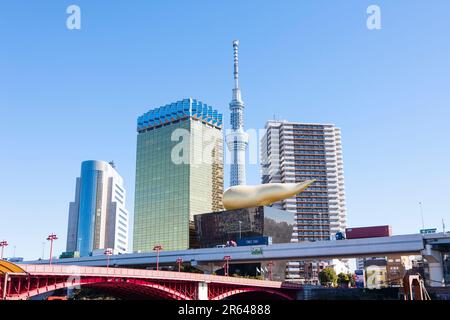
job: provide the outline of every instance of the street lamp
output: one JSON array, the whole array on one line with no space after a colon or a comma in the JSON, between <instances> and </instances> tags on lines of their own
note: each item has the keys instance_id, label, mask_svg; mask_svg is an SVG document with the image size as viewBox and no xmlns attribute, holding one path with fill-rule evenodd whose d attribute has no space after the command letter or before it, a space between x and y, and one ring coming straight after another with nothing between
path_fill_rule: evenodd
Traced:
<instances>
[{"instance_id":1,"label":"street lamp","mask_svg":"<svg viewBox=\"0 0 450 320\"><path fill-rule=\"evenodd\" d=\"M159 252L164 248L160 245L155 245L157 246L154 246L153 250L157 252L156 268L157 272L159 269Z\"/></svg>"},{"instance_id":2,"label":"street lamp","mask_svg":"<svg viewBox=\"0 0 450 320\"><path fill-rule=\"evenodd\" d=\"M178 272L181 272L181 264L183 263L183 259L182 258L178 258L176 261L178 265Z\"/></svg>"},{"instance_id":3,"label":"street lamp","mask_svg":"<svg viewBox=\"0 0 450 320\"><path fill-rule=\"evenodd\" d=\"M225 270L224 274L225 276L229 276L229 261L231 260L231 256L227 255L229 256L224 256L224 258L223 258L225 261L225 268L224 272Z\"/></svg>"},{"instance_id":4,"label":"street lamp","mask_svg":"<svg viewBox=\"0 0 450 320\"><path fill-rule=\"evenodd\" d=\"M271 260L268 264L269 268L269 280L271 281L273 280L272 273L273 275L272 271L273 263Z\"/></svg>"},{"instance_id":5,"label":"street lamp","mask_svg":"<svg viewBox=\"0 0 450 320\"><path fill-rule=\"evenodd\" d=\"M8 246L8 242L6 241L2 241L0 242L1 252L0 259L4 259L3 258L4 247Z\"/></svg>"},{"instance_id":6,"label":"street lamp","mask_svg":"<svg viewBox=\"0 0 450 320\"><path fill-rule=\"evenodd\" d=\"M53 241L58 239L56 235L52 233L53 234L50 234L47 238L48 241L50 241L50 256L49 263L51 266L52 262L53 245Z\"/></svg>"},{"instance_id":7,"label":"street lamp","mask_svg":"<svg viewBox=\"0 0 450 320\"><path fill-rule=\"evenodd\" d=\"M113 250L111 248L107 248L104 253L107 257L107 273L109 273L109 271L110 257L113 253Z\"/></svg>"}]
</instances>

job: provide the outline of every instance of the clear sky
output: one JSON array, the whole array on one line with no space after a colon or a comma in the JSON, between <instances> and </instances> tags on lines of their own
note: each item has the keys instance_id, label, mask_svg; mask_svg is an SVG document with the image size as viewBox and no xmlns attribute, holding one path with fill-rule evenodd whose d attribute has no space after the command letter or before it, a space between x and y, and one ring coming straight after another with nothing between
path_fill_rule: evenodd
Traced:
<instances>
[{"instance_id":1,"label":"clear sky","mask_svg":"<svg viewBox=\"0 0 450 320\"><path fill-rule=\"evenodd\" d=\"M446 0L420 0L275 1L235 0L121 1L82 0L34 1L15 0L0 2L0 238L10 241L5 255L12 255L15 246L17 255L29 259L41 257L44 239L50 232L57 233L56 252L65 251L68 205L74 199L75 179L79 174L81 161L89 159L114 160L128 190L128 209L133 212L136 135L136 118L151 108L192 96L224 112L227 127L232 84L232 40L240 39L240 73L247 128L263 128L266 121L274 117L294 121L335 123L342 131L349 226L391 224L395 234L415 233L422 227L418 202L423 202L426 226L441 229L441 219L445 218L450 230L450 2ZM68 30L66 7L75 3L81 7L81 30ZM382 30L367 30L367 7L372 4L380 5ZM248 183L259 183L259 166L248 166Z\"/></svg>"}]
</instances>

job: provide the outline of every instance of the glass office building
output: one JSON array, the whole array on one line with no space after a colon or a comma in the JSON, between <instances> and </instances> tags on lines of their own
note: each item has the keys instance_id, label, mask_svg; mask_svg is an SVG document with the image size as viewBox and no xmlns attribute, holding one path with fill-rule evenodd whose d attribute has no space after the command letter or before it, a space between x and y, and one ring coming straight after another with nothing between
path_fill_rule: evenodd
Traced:
<instances>
[{"instance_id":1,"label":"glass office building","mask_svg":"<svg viewBox=\"0 0 450 320\"><path fill-rule=\"evenodd\" d=\"M67 242L67 252L79 252L80 256L87 256L92 254L96 249L102 252L107 248L113 249L114 253L126 253L128 250L128 212L125 207L126 193L123 183L123 179L117 172L112 162L108 163L103 161L90 160L82 162L80 177L76 181L76 186L75 201L70 203L69 208L69 216Z\"/></svg>"},{"instance_id":2,"label":"glass office building","mask_svg":"<svg viewBox=\"0 0 450 320\"><path fill-rule=\"evenodd\" d=\"M222 210L223 180L223 155L222 114L205 104L194 99L185 99L174 103L154 109L139 117L137 127L138 134L137 139L136 179L134 229L134 251L149 252L156 245L162 245L163 250L171 250L186 249L190 247L190 232L194 215L201 213Z\"/></svg>"},{"instance_id":3,"label":"glass office building","mask_svg":"<svg viewBox=\"0 0 450 320\"><path fill-rule=\"evenodd\" d=\"M265 249L265 243L261 241L261 237L269 237L272 243L290 243L293 235L295 223L295 215L290 212L270 207L259 206L255 207L196 215L194 218L195 222L196 240L199 247L205 248L209 248L225 244L229 241L234 241L242 245L249 246L249 250L254 254L263 254ZM274 281L285 281L287 273L286 261L274 261L270 267L267 262L255 264L235 264L230 270L233 272L239 269L239 274L244 275L261 276L267 279L269 268L272 272Z\"/></svg>"},{"instance_id":4,"label":"glass office building","mask_svg":"<svg viewBox=\"0 0 450 320\"><path fill-rule=\"evenodd\" d=\"M271 207L258 206L260 207L255 207L202 214L196 215L194 218L195 223L196 239L200 247L205 248L209 248L225 244L229 241L238 241L241 239L259 237L264 236L271 237L273 243L290 243L294 231L295 217L292 213Z\"/></svg>"}]
</instances>

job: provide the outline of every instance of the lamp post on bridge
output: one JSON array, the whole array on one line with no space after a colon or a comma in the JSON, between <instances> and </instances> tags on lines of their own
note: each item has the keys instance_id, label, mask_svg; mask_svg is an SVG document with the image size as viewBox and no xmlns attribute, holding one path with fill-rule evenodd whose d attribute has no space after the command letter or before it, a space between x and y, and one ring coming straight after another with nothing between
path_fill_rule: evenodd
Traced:
<instances>
[{"instance_id":1,"label":"lamp post on bridge","mask_svg":"<svg viewBox=\"0 0 450 320\"><path fill-rule=\"evenodd\" d=\"M49 240L50 242L50 256L49 263L51 266L52 262L53 245L53 241L58 239L56 235L53 233L51 234L47 237L48 242Z\"/></svg>"},{"instance_id":2,"label":"lamp post on bridge","mask_svg":"<svg viewBox=\"0 0 450 320\"><path fill-rule=\"evenodd\" d=\"M107 248L104 253L107 257L107 272L109 275L109 267L110 261L110 257L113 253L113 250L111 248Z\"/></svg>"},{"instance_id":3,"label":"lamp post on bridge","mask_svg":"<svg viewBox=\"0 0 450 320\"><path fill-rule=\"evenodd\" d=\"M8 246L8 242L4 240L5 241L1 241L0 243L1 251L0 259L3 259L4 247Z\"/></svg>"},{"instance_id":4,"label":"lamp post on bridge","mask_svg":"<svg viewBox=\"0 0 450 320\"><path fill-rule=\"evenodd\" d=\"M225 267L224 274L225 276L229 276L229 261L231 260L231 256L227 255L229 256L224 256L224 258L223 258L225 261Z\"/></svg>"},{"instance_id":5,"label":"lamp post on bridge","mask_svg":"<svg viewBox=\"0 0 450 320\"><path fill-rule=\"evenodd\" d=\"M159 271L159 252L163 249L162 245L157 245L155 246L154 246L153 250L156 251L157 255L156 264L156 270Z\"/></svg>"},{"instance_id":6,"label":"lamp post on bridge","mask_svg":"<svg viewBox=\"0 0 450 320\"><path fill-rule=\"evenodd\" d=\"M178 272L181 272L181 264L183 263L183 259L182 258L178 258L176 261L178 265Z\"/></svg>"}]
</instances>

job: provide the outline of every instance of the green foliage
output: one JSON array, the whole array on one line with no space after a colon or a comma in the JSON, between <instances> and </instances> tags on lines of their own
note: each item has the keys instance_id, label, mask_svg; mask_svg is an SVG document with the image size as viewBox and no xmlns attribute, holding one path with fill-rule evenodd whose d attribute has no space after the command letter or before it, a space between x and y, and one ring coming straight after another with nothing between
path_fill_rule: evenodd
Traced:
<instances>
[{"instance_id":1,"label":"green foliage","mask_svg":"<svg viewBox=\"0 0 450 320\"><path fill-rule=\"evenodd\" d=\"M356 283L355 276L356 278L355 274L349 274L350 276L350 283L351 287L355 287Z\"/></svg>"},{"instance_id":2,"label":"green foliage","mask_svg":"<svg viewBox=\"0 0 450 320\"><path fill-rule=\"evenodd\" d=\"M349 285L353 287L355 284L355 280L353 275L349 273L347 274L345 274L341 272L338 276L337 282L339 286L348 287Z\"/></svg>"},{"instance_id":3,"label":"green foliage","mask_svg":"<svg viewBox=\"0 0 450 320\"><path fill-rule=\"evenodd\" d=\"M84 288L80 289L75 289L73 292L73 296L68 299L70 300L120 300L119 298L93 289L87 288Z\"/></svg>"},{"instance_id":4,"label":"green foliage","mask_svg":"<svg viewBox=\"0 0 450 320\"><path fill-rule=\"evenodd\" d=\"M265 280L263 276L259 275L255 276L245 275L241 275L234 273L236 274L230 275L233 277L239 278L252 279L261 280Z\"/></svg>"},{"instance_id":5,"label":"green foliage","mask_svg":"<svg viewBox=\"0 0 450 320\"><path fill-rule=\"evenodd\" d=\"M348 275L341 272L341 273L338 274L337 278L337 282L339 286L348 286L348 284L350 281L349 277Z\"/></svg>"},{"instance_id":6,"label":"green foliage","mask_svg":"<svg viewBox=\"0 0 450 320\"><path fill-rule=\"evenodd\" d=\"M182 265L181 268L181 272L192 273L196 273L200 274L203 273L201 270L197 269L196 268L189 265ZM176 270L178 270L177 267Z\"/></svg>"},{"instance_id":7,"label":"green foliage","mask_svg":"<svg viewBox=\"0 0 450 320\"><path fill-rule=\"evenodd\" d=\"M328 286L335 286L338 278L333 268L326 268L319 272L319 280L321 284L321 285Z\"/></svg>"}]
</instances>

